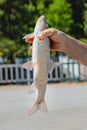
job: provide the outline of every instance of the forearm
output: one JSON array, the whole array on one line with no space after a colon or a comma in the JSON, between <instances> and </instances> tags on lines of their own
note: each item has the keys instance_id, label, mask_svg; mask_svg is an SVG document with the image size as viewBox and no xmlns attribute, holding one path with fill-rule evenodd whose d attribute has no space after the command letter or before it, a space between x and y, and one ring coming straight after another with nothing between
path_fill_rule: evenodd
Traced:
<instances>
[{"instance_id":1,"label":"forearm","mask_svg":"<svg viewBox=\"0 0 87 130\"><path fill-rule=\"evenodd\" d=\"M64 44L63 51L64 52L70 56L83 64L87 66L87 45L78 40L74 38L69 36L70 35L66 35L66 37L64 38L64 42L63 46Z\"/></svg>"},{"instance_id":2,"label":"forearm","mask_svg":"<svg viewBox=\"0 0 87 130\"><path fill-rule=\"evenodd\" d=\"M71 37L63 32L59 30L52 28L51 28L44 30L38 37L38 38L43 39L47 37L49 37L51 40L50 49L55 51L59 51L63 52L67 54L76 60L87 66L87 45L84 43L72 37Z\"/></svg>"}]
</instances>

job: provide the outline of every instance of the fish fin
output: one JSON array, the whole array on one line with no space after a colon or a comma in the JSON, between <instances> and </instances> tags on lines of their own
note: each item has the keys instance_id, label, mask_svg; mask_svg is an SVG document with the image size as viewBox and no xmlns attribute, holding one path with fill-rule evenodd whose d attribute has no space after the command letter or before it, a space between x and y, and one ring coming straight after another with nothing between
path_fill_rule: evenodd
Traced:
<instances>
[{"instance_id":1,"label":"fish fin","mask_svg":"<svg viewBox=\"0 0 87 130\"><path fill-rule=\"evenodd\" d=\"M30 86L29 84L29 88L27 89L29 89L28 93L32 93L36 91L37 90L35 86L35 85L34 81Z\"/></svg>"},{"instance_id":2,"label":"fish fin","mask_svg":"<svg viewBox=\"0 0 87 130\"><path fill-rule=\"evenodd\" d=\"M45 103L45 101L41 102L42 103L37 102L35 103L29 112L29 116L30 115L34 114L39 108L42 112L47 112L48 111L47 107Z\"/></svg>"},{"instance_id":3,"label":"fish fin","mask_svg":"<svg viewBox=\"0 0 87 130\"><path fill-rule=\"evenodd\" d=\"M38 109L39 103L37 101L30 110L29 112L29 116L35 113Z\"/></svg>"},{"instance_id":4,"label":"fish fin","mask_svg":"<svg viewBox=\"0 0 87 130\"><path fill-rule=\"evenodd\" d=\"M48 109L46 104L45 101L41 102L39 105L39 109L43 112L48 112Z\"/></svg>"},{"instance_id":5,"label":"fish fin","mask_svg":"<svg viewBox=\"0 0 87 130\"><path fill-rule=\"evenodd\" d=\"M53 61L51 59L48 67L48 72L51 73L52 73L53 70L56 65L57 64Z\"/></svg>"},{"instance_id":6,"label":"fish fin","mask_svg":"<svg viewBox=\"0 0 87 130\"><path fill-rule=\"evenodd\" d=\"M27 69L32 70L33 66L32 61L29 61L27 62L23 64L22 63L22 68L23 68Z\"/></svg>"},{"instance_id":7,"label":"fish fin","mask_svg":"<svg viewBox=\"0 0 87 130\"><path fill-rule=\"evenodd\" d=\"M33 33L27 34L23 37L23 39L30 38L34 37L34 31Z\"/></svg>"},{"instance_id":8,"label":"fish fin","mask_svg":"<svg viewBox=\"0 0 87 130\"><path fill-rule=\"evenodd\" d=\"M27 34L22 38L26 40L25 41L29 43L33 43L34 38L35 34L33 33L29 34Z\"/></svg>"}]
</instances>

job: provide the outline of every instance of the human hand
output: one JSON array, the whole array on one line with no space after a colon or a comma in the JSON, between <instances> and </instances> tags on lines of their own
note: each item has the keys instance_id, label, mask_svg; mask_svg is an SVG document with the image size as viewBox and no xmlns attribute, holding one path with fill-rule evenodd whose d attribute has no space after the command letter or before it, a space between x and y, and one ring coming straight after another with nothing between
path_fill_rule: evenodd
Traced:
<instances>
[{"instance_id":1,"label":"human hand","mask_svg":"<svg viewBox=\"0 0 87 130\"><path fill-rule=\"evenodd\" d=\"M42 32L39 36L38 34L38 38L41 39L43 39L47 37L49 37L51 41L50 49L56 51L62 51L64 42L63 41L64 37L64 33L62 31L52 28L48 28L50 29L47 29L43 31Z\"/></svg>"},{"instance_id":2,"label":"human hand","mask_svg":"<svg viewBox=\"0 0 87 130\"><path fill-rule=\"evenodd\" d=\"M42 40L43 39L47 37L49 37L51 41L50 49L56 51L62 51L64 42L63 41L65 36L63 32L59 30L52 28L48 28L50 29L47 29L41 32L37 37ZM34 39L34 38L33 34L31 38L27 38L26 37L25 42L30 43L32 43Z\"/></svg>"}]
</instances>

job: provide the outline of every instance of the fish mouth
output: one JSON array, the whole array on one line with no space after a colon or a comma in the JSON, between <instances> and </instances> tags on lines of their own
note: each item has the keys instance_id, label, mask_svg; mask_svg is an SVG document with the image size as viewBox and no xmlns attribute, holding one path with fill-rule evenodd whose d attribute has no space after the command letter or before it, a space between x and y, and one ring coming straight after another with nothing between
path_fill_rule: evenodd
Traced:
<instances>
[{"instance_id":1,"label":"fish mouth","mask_svg":"<svg viewBox=\"0 0 87 130\"><path fill-rule=\"evenodd\" d=\"M46 19L44 15L41 15L39 19L37 20L41 20L39 21L44 20L46 21Z\"/></svg>"},{"instance_id":2,"label":"fish mouth","mask_svg":"<svg viewBox=\"0 0 87 130\"><path fill-rule=\"evenodd\" d=\"M40 22L45 21L43 22L47 23L46 20L45 16L43 15L42 14L38 20Z\"/></svg>"},{"instance_id":3,"label":"fish mouth","mask_svg":"<svg viewBox=\"0 0 87 130\"><path fill-rule=\"evenodd\" d=\"M48 28L48 25L46 19L44 15L40 16L41 17L37 20L43 25L42 30L42 31Z\"/></svg>"}]
</instances>

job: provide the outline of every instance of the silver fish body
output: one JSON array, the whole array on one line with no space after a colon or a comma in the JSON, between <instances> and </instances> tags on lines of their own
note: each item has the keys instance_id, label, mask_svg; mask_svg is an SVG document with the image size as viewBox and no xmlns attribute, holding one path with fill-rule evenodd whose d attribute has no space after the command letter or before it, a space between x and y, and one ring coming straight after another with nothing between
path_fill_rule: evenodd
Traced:
<instances>
[{"instance_id":1,"label":"silver fish body","mask_svg":"<svg viewBox=\"0 0 87 130\"><path fill-rule=\"evenodd\" d=\"M48 68L50 61L50 49L49 51L50 42L48 38L44 39L45 40L40 40L37 38L34 39L33 48L32 60L34 67L33 65L34 71L34 83L35 85L38 90L38 92L37 99L36 99L38 103L44 102L44 97L47 83L48 77Z\"/></svg>"},{"instance_id":2,"label":"silver fish body","mask_svg":"<svg viewBox=\"0 0 87 130\"><path fill-rule=\"evenodd\" d=\"M41 16L38 20L35 27L34 34L34 38L32 50L32 63L30 62L28 62L24 64L23 65L24 68L28 68L32 65L34 72L34 82L32 86L35 86L37 91L36 96L35 103L31 110L30 109L30 114L34 113L37 109L40 109L42 111L47 111L47 107L45 103L45 98L44 100L46 89L48 77L48 72L51 72L53 69L55 65L53 61L50 60L50 39L48 38L46 38L42 40L41 40L36 36L39 34L45 29L49 27L48 26L46 20L44 16ZM32 35L30 33L29 35L25 35L24 39L27 38L28 38Z\"/></svg>"}]
</instances>

